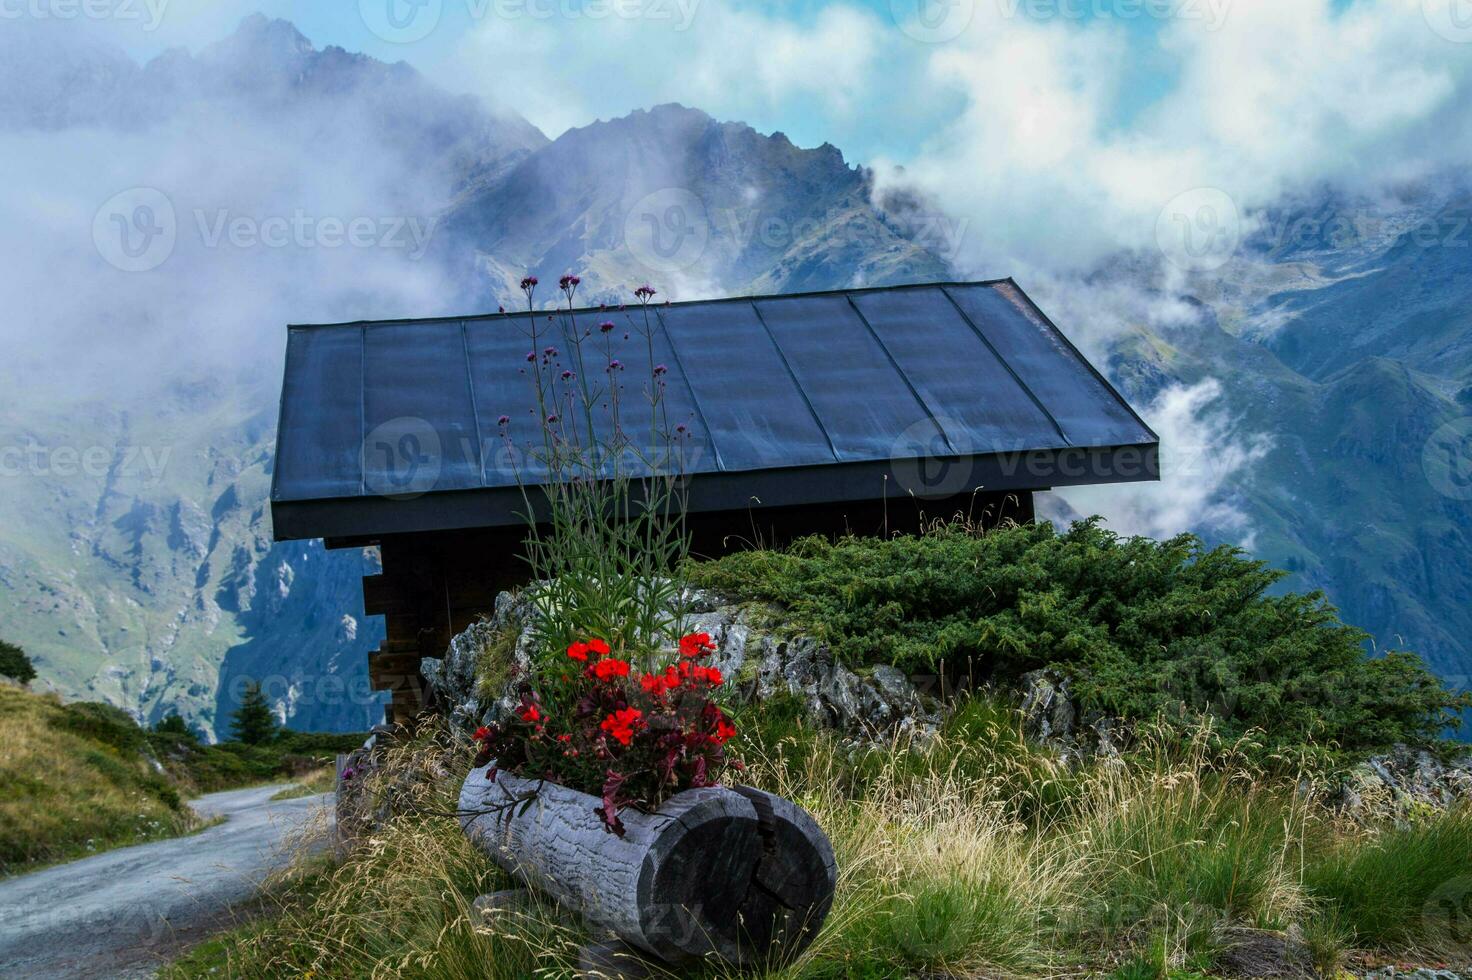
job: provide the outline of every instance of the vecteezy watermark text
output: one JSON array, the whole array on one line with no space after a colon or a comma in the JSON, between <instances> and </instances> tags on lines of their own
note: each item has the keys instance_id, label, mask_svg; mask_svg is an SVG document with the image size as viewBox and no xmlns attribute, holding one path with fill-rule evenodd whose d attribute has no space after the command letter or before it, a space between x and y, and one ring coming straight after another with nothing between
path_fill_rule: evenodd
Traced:
<instances>
[{"instance_id":1,"label":"vecteezy watermark text","mask_svg":"<svg viewBox=\"0 0 1472 980\"><path fill-rule=\"evenodd\" d=\"M462 0L467 18L476 23L488 20L568 20L603 21L613 19L629 21L640 20L666 24L676 31L686 31L693 23L700 0ZM444 0L359 0L359 12L363 23L374 35L389 43L410 44L427 38L440 24L446 5Z\"/></svg>"},{"instance_id":2,"label":"vecteezy watermark text","mask_svg":"<svg viewBox=\"0 0 1472 980\"><path fill-rule=\"evenodd\" d=\"M50 20L61 21L90 20L139 21L143 31L156 31L162 20L169 0L0 0L0 20Z\"/></svg>"},{"instance_id":3,"label":"vecteezy watermark text","mask_svg":"<svg viewBox=\"0 0 1472 980\"><path fill-rule=\"evenodd\" d=\"M413 215L316 215L300 207L286 214L246 214L227 208L196 208L190 212L193 232L204 249L380 249L397 251L413 262L424 256L436 228L433 219ZM92 228L93 240L98 253L110 264L125 272L146 272L161 266L174 253L182 232L187 237L190 223L181 220L170 197L155 187L132 187L113 196L95 212Z\"/></svg>"},{"instance_id":4,"label":"vecteezy watermark text","mask_svg":"<svg viewBox=\"0 0 1472 980\"><path fill-rule=\"evenodd\" d=\"M227 246L244 249L259 247L274 248L376 248L403 249L410 259L421 258L433 232L433 223L415 216L356 217L348 219L332 216L312 216L299 207L289 216L270 216L265 218L231 213L227 208L210 212L197 208L193 214L202 243L208 248Z\"/></svg>"},{"instance_id":5,"label":"vecteezy watermark text","mask_svg":"<svg viewBox=\"0 0 1472 980\"><path fill-rule=\"evenodd\" d=\"M162 478L172 453L172 446L101 446L80 447L71 445L47 446L33 440L20 444L0 445L0 477L39 477L68 478L80 476L95 478L114 476L141 478L154 483Z\"/></svg>"}]
</instances>

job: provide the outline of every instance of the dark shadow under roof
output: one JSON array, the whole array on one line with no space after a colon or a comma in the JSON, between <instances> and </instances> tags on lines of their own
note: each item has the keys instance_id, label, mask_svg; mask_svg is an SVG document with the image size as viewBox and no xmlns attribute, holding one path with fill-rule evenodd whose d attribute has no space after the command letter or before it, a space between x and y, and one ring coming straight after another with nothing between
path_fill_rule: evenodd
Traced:
<instances>
[{"instance_id":1,"label":"dark shadow under roof","mask_svg":"<svg viewBox=\"0 0 1472 980\"><path fill-rule=\"evenodd\" d=\"M652 345L645 345L643 311L538 314L539 341L569 353L568 334L611 318L626 418L641 402L655 364L662 365L670 421L686 423L685 471L692 473L690 507L704 511L901 497L1158 479L1157 436L1010 279L728 299L649 306ZM538 479L514 448L533 436L537 421L526 359L530 344L527 313L291 327L289 331L272 494L276 538L355 537L519 523L524 506L518 482ZM511 446L501 437L498 418L510 417ZM586 365L589 376L605 377L601 345L598 366Z\"/></svg>"}]
</instances>

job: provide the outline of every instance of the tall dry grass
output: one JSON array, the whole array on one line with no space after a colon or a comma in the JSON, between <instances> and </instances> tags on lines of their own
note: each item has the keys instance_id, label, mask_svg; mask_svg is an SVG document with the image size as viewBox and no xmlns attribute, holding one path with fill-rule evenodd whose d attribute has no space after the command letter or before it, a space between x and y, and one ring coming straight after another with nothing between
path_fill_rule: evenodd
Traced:
<instances>
[{"instance_id":1,"label":"tall dry grass","mask_svg":"<svg viewBox=\"0 0 1472 980\"><path fill-rule=\"evenodd\" d=\"M1289 777L1252 768L1205 738L1184 747L1147 746L1129 757L1073 774L1022 742L1006 713L984 706L966 711L929 747L901 746L865 752L812 732L752 730L747 775L752 783L801 802L829 833L841 869L835 905L822 934L798 960L766 975L785 978L1161 976L1207 973L1245 929L1298 937L1304 956L1331 970L1351 943L1445 953L1446 933L1426 918L1419 897L1469 872L1472 818L1462 812L1428 817L1418 828L1367 828L1338 823ZM398 814L337 866L303 867L282 887L273 917L227 938L212 958L177 970L174 976L198 976L210 965L226 976L512 978L569 976L585 933L544 902L487 921L472 906L474 897L512 884L466 841L449 813L465 762L452 740L442 732L392 754L375 785L374 800Z\"/></svg>"}]
</instances>

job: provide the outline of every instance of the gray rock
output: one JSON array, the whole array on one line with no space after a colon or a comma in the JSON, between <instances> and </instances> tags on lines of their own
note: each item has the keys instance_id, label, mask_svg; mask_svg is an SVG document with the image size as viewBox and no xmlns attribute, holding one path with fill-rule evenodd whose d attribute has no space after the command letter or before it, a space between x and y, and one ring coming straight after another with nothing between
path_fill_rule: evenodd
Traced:
<instances>
[{"instance_id":1,"label":"gray rock","mask_svg":"<svg viewBox=\"0 0 1472 980\"><path fill-rule=\"evenodd\" d=\"M1335 792L1332 801L1347 814L1360 818L1389 817L1401 820L1417 807L1442 808L1462 800L1472 799L1472 753L1445 763L1428 751L1397 745L1388 753L1370 758L1352 770Z\"/></svg>"},{"instance_id":2,"label":"gray rock","mask_svg":"<svg viewBox=\"0 0 1472 980\"><path fill-rule=\"evenodd\" d=\"M781 626L776 610L740 606L713 594L693 590L685 598L688 612L682 632L708 632L717 648L709 662L728 678L728 695L741 704L787 693L803 702L809 722L870 742L887 741L898 735L924 739L934 735L943 717L939 702L921 693L903 672L885 664L860 673L838 662L826 644ZM426 659L420 668L446 714L458 724L469 727L496 719L515 707L514 686L529 671L534 642L530 622L534 610L524 597L501 593L492 616L455 637L443 661ZM504 694L492 704L482 705L476 691L475 667L487 643L502 639L507 628L518 631Z\"/></svg>"}]
</instances>

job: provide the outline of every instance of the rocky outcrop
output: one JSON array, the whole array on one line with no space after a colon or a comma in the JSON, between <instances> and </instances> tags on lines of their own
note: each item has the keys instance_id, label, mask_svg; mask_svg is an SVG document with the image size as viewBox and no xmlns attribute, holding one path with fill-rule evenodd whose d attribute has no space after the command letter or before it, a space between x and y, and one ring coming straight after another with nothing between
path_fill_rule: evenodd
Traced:
<instances>
[{"instance_id":1,"label":"rocky outcrop","mask_svg":"<svg viewBox=\"0 0 1472 980\"><path fill-rule=\"evenodd\" d=\"M1389 814L1404 818L1421 807L1442 808L1455 802L1472 799L1472 753L1450 761L1443 761L1428 751L1397 745L1391 752L1373 757L1353 769L1339 788L1334 802L1350 816Z\"/></svg>"},{"instance_id":2,"label":"rocky outcrop","mask_svg":"<svg viewBox=\"0 0 1472 980\"><path fill-rule=\"evenodd\" d=\"M1074 699L1069 680L1056 672L1047 670L1036 670L1023 675L1021 679L1021 709L1024 733L1029 739L1057 750L1065 762L1074 763L1100 755L1118 756L1124 737L1122 722L1099 712L1082 712Z\"/></svg>"},{"instance_id":3,"label":"rocky outcrop","mask_svg":"<svg viewBox=\"0 0 1472 980\"><path fill-rule=\"evenodd\" d=\"M826 643L782 627L772 610L734 604L715 594L697 592L690 594L686 630L708 632L717 648L710 662L727 677L729 694L741 703L787 695L799 700L810 723L863 741L884 742L899 737L929 738L935 734L943 717L940 703L919 691L903 672L889 665L854 669L840 662ZM533 647L530 603L504 592L497 599L494 615L456 636L443 660L425 659L420 668L442 712L458 725L468 727L495 720L516 705L510 693L529 669ZM477 688L477 664L492 645L505 647L497 661L505 673L494 686L500 693L493 698Z\"/></svg>"},{"instance_id":4,"label":"rocky outcrop","mask_svg":"<svg viewBox=\"0 0 1472 980\"><path fill-rule=\"evenodd\" d=\"M1472 754L1447 762L1428 751L1398 745L1391 752L1374 756L1350 770L1342 782L1328 792L1327 803L1354 818L1405 818L1419 807L1442 808L1459 801L1472 800ZM1022 675L1021 704L1024 734L1032 740L1057 750L1066 762L1075 763L1102 756L1118 756L1126 735L1124 723L1097 712L1082 712L1072 694L1068 679L1052 671L1041 670Z\"/></svg>"}]
</instances>

